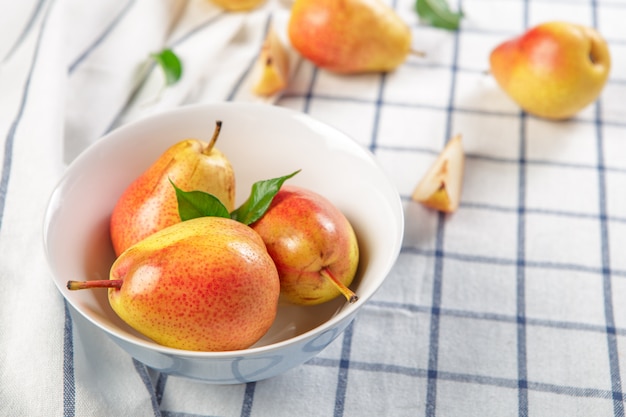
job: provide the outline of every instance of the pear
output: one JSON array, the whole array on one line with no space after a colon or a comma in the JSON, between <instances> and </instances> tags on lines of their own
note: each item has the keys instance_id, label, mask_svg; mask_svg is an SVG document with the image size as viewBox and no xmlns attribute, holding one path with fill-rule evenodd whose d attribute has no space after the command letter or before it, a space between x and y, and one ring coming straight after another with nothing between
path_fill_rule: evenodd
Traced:
<instances>
[{"instance_id":1,"label":"pear","mask_svg":"<svg viewBox=\"0 0 626 417\"><path fill-rule=\"evenodd\" d=\"M296 305L315 305L329 301L343 294L349 302L357 302L358 296L347 287L352 283L358 268L359 258L359 250L357 238L352 226L342 212L327 199L321 195L308 189L291 185L283 185L273 199L268 209L260 219L250 225L261 237L266 245L268 252L275 263L279 274L282 298Z\"/></svg>"},{"instance_id":2,"label":"pear","mask_svg":"<svg viewBox=\"0 0 626 417\"><path fill-rule=\"evenodd\" d=\"M490 70L498 84L506 94L522 108L529 113L546 119L559 120L570 118L597 99L606 84L611 66L611 57L607 42L595 29L582 25L560 21L544 22L528 30L519 36L505 41L494 48L490 55Z\"/></svg>"},{"instance_id":3,"label":"pear","mask_svg":"<svg viewBox=\"0 0 626 417\"><path fill-rule=\"evenodd\" d=\"M451 138L416 187L412 195L413 200L419 202L428 207L440 211L450 213L456 211L460 202L464 171L464 153L460 134Z\"/></svg>"},{"instance_id":4,"label":"pear","mask_svg":"<svg viewBox=\"0 0 626 417\"><path fill-rule=\"evenodd\" d=\"M175 144L168 149L144 172L128 186L115 205L110 221L110 234L115 252L118 256L129 247L159 230L181 221L179 214L176 194L171 182L182 188L203 191L215 195L229 211L234 209L235 195L235 177L233 169L227 157L214 146L221 130L221 122L218 121L211 141L207 142L197 139L186 139Z\"/></svg>"},{"instance_id":5,"label":"pear","mask_svg":"<svg viewBox=\"0 0 626 417\"><path fill-rule=\"evenodd\" d=\"M268 32L256 63L253 69L253 79L252 90L254 94L261 96L271 96L280 92L287 86L289 75L289 57L285 48L273 27Z\"/></svg>"},{"instance_id":6,"label":"pear","mask_svg":"<svg viewBox=\"0 0 626 417\"><path fill-rule=\"evenodd\" d=\"M296 0L293 5L288 25L288 34L293 47L303 56L319 67L338 73L387 72L394 69L404 62L411 50L412 35L408 25L387 5L381 0Z\"/></svg>"},{"instance_id":7,"label":"pear","mask_svg":"<svg viewBox=\"0 0 626 417\"><path fill-rule=\"evenodd\" d=\"M155 233L123 252L112 265L109 280L97 281L68 281L68 290L109 287L108 297L111 307L120 318L140 333L162 345L174 348L197 351L228 351L249 348L269 330L276 316L280 287L277 270L260 236L249 227L237 221L220 217L200 217L172 225Z\"/></svg>"}]
</instances>

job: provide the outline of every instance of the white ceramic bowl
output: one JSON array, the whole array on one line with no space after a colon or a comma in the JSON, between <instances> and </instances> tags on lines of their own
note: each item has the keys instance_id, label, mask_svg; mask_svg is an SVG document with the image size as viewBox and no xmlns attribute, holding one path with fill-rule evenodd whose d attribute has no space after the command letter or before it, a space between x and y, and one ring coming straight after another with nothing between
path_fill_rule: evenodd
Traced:
<instances>
[{"instance_id":1,"label":"white ceramic bowl","mask_svg":"<svg viewBox=\"0 0 626 417\"><path fill-rule=\"evenodd\" d=\"M225 103L184 107L127 125L103 137L73 162L51 196L44 224L44 239L49 263L55 283L72 308L110 336L115 342L136 359L159 371L220 384L249 382L275 376L303 363L321 351L345 329L358 311L380 287L399 254L403 233L403 210L398 193L369 152L343 133L302 113L270 105ZM229 352L193 352L164 347L147 339L125 324L109 307L106 290L70 291L65 288L68 279L106 279L114 257L109 237L108 220L116 201L126 187L171 145L183 139L192 137L209 140L216 120L223 120L223 126L217 146L227 155L235 170L238 206L247 198L253 182L280 176L303 169L287 183L309 188L327 197L343 211L355 228L362 253L358 273L352 287L361 299L348 305L342 297L316 307L280 306L275 323L264 337L249 349Z\"/></svg>"}]
</instances>

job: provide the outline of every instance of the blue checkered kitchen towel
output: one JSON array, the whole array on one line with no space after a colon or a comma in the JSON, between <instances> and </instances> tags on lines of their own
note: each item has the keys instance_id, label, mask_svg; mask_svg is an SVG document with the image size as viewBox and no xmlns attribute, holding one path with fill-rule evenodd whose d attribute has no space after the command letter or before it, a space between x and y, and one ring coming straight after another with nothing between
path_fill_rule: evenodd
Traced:
<instances>
[{"instance_id":1,"label":"blue checkered kitchen towel","mask_svg":"<svg viewBox=\"0 0 626 417\"><path fill-rule=\"evenodd\" d=\"M626 3L622 0L457 0L448 4L466 11L460 31L448 32L420 23L412 0L389 2L412 28L414 48L425 52L425 57L412 57L393 73L345 77L320 70L302 59L285 94L274 104L296 109L342 129L375 154L397 186L405 203L406 231L402 252L386 283L342 336L309 362L281 376L247 385L215 386L156 373L131 358L78 317L71 317L49 276L41 243L42 215L51 190L69 162L106 131L137 118L183 104L221 100L252 100L244 82L272 16L284 24L289 2L269 1L255 12L226 14L206 0L26 0L0 3L0 416L348 416L481 416L624 416L626 384L626 37ZM490 49L535 24L556 18L597 27L609 42L613 60L611 77L599 100L567 122L549 122L525 114L501 92L486 70ZM447 139L461 132L467 155L461 208L452 215L438 214L410 200L411 192ZM160 74L145 58L166 46L172 47L186 63L182 81L159 93Z\"/></svg>"}]
</instances>

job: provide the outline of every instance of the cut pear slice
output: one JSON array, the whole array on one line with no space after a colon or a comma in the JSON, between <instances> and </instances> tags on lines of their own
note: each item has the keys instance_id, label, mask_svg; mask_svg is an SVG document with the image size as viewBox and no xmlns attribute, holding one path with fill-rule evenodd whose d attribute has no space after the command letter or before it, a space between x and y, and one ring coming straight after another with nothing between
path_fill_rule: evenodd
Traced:
<instances>
[{"instance_id":1,"label":"cut pear slice","mask_svg":"<svg viewBox=\"0 0 626 417\"><path fill-rule=\"evenodd\" d=\"M433 209L444 212L454 212L459 206L462 188L464 168L464 152L461 139L461 135L456 135L450 140L421 180L415 189L412 195L413 200Z\"/></svg>"},{"instance_id":2,"label":"cut pear slice","mask_svg":"<svg viewBox=\"0 0 626 417\"><path fill-rule=\"evenodd\" d=\"M253 71L252 93L261 96L271 96L280 92L287 86L289 74L289 57L285 48L276 32L272 27L268 32Z\"/></svg>"}]
</instances>

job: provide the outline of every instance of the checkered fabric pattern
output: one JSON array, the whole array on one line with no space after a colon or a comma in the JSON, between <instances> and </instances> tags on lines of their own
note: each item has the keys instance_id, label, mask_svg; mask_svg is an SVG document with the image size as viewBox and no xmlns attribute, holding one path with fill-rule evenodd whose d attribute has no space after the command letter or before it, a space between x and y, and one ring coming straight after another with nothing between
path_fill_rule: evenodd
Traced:
<instances>
[{"instance_id":1,"label":"checkered fabric pattern","mask_svg":"<svg viewBox=\"0 0 626 417\"><path fill-rule=\"evenodd\" d=\"M219 417L236 416L326 416L343 417L388 416L468 417L473 416L624 416L626 373L626 4L624 0L461 0L448 3L466 12L460 31L447 32L421 24L410 0L389 2L412 29L414 49L425 52L425 57L412 56L392 73L340 77L300 60L287 92L273 104L299 110L342 130L372 152L398 188L404 203L406 227L402 251L386 282L345 332L318 356L290 372L268 380L232 386L209 385L156 372L133 360L78 316L71 315L50 281L40 246L40 226L46 198L67 163L104 132L145 115L184 104L217 100L250 101L246 85L248 72L270 21L285 22L289 7L274 1L254 13L228 15L193 1L125 1L33 0L0 5L0 30L5 27L0 46L0 129L2 165L0 188L0 396L0 415ZM523 113L498 87L488 72L488 55L494 46L538 23L557 19L595 26L608 41L613 60L612 74L599 100L568 121L551 122ZM409 199L414 187L450 137L463 134L466 162L462 200L458 211L448 216L425 208ZM182 82L156 99L150 81L157 76L155 68L146 68L139 82L128 75L140 58L164 44L174 47L190 66ZM200 7L204 14L184 14L185 7Z\"/></svg>"}]
</instances>

